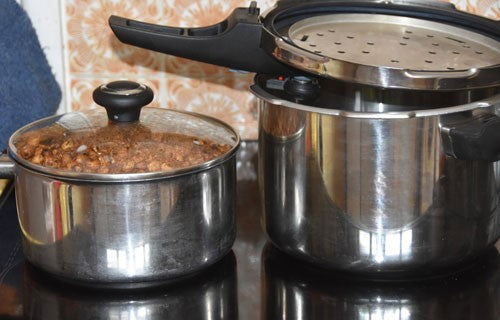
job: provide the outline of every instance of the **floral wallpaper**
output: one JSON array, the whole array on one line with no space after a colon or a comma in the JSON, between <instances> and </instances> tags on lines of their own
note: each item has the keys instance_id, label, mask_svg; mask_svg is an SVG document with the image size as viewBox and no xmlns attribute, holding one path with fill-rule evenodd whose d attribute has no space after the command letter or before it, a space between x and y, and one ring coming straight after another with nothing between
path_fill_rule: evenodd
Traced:
<instances>
[{"instance_id":1,"label":"floral wallpaper","mask_svg":"<svg viewBox=\"0 0 500 320\"><path fill-rule=\"evenodd\" d=\"M243 139L257 139L257 116L256 99L247 91L254 75L232 72L228 69L150 51L123 44L114 37L107 23L109 16L113 14L156 24L185 27L198 27L210 25L220 21L229 15L234 8L249 5L250 1L238 0L63 0L63 33L67 103L71 110L78 110L96 107L91 98L92 90L101 83L121 79L135 80L150 85L155 92L153 106L193 111L211 115L229 123L239 131ZM500 19L500 0L453 0L458 9L495 19ZM259 0L258 4L262 11L272 6L275 0Z\"/></svg>"}]
</instances>

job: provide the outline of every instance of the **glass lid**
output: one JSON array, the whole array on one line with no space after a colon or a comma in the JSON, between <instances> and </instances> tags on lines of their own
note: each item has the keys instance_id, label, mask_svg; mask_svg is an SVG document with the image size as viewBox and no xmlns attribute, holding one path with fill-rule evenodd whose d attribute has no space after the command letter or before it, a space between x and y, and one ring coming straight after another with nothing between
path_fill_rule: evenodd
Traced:
<instances>
[{"instance_id":1,"label":"glass lid","mask_svg":"<svg viewBox=\"0 0 500 320\"><path fill-rule=\"evenodd\" d=\"M141 108L152 101L153 95L151 89L141 84L127 81L115 81L97 88L93 95L95 102L104 108L58 115L37 121L17 131L10 139L10 150L16 160L32 168L54 174L86 179L102 178L119 179L128 177L133 179L150 178L167 174L174 174L206 167L228 156L239 145L239 137L231 127L215 119L198 114L150 107Z\"/></svg>"}]
</instances>

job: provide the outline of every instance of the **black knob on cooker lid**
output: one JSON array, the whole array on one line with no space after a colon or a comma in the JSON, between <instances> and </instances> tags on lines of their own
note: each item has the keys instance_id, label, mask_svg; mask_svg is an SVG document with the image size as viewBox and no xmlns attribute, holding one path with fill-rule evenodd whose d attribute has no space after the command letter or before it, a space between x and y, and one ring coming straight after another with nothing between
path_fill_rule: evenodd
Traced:
<instances>
[{"instance_id":1,"label":"black knob on cooker lid","mask_svg":"<svg viewBox=\"0 0 500 320\"><path fill-rule=\"evenodd\" d=\"M133 122L139 120L140 112L142 107L148 104L152 101L154 96L153 92L148 86L130 81L116 81L104 84L95 89L93 93L93 100L98 104L102 106L106 109L109 120L116 122Z\"/></svg>"}]
</instances>

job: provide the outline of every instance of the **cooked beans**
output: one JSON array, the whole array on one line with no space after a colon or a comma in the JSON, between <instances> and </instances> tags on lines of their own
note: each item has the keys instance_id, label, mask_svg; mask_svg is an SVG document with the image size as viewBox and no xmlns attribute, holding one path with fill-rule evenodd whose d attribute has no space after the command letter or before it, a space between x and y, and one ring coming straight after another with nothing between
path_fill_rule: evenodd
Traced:
<instances>
[{"instance_id":1,"label":"cooked beans","mask_svg":"<svg viewBox=\"0 0 500 320\"><path fill-rule=\"evenodd\" d=\"M23 133L15 144L18 154L23 158L35 164L48 167L79 172L98 173L137 173L163 171L191 166L203 163L215 158L225 153L230 149L229 145L218 144L210 141L175 133L162 133L152 132L147 128L138 124L125 127L121 124L111 124L106 127L84 132L71 132L58 125Z\"/></svg>"}]
</instances>

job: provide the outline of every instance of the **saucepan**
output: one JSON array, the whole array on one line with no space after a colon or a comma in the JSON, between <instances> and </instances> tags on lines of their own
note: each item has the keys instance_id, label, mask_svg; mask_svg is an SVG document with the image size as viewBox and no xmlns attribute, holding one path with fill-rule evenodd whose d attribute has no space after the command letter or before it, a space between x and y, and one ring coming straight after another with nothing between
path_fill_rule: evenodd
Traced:
<instances>
[{"instance_id":1,"label":"saucepan","mask_svg":"<svg viewBox=\"0 0 500 320\"><path fill-rule=\"evenodd\" d=\"M94 100L105 108L62 114L40 120L19 129L10 137L8 155L1 158L0 173L2 177L14 177L17 206L25 256L33 265L67 280L129 287L134 283L146 283L168 281L188 276L216 262L229 252L235 238L235 192L236 174L235 153L239 145L239 136L230 126L218 120L198 114L150 107L140 108L152 101L154 92L144 85L128 81L116 81L98 87L94 92Z\"/></svg>"}]
</instances>

